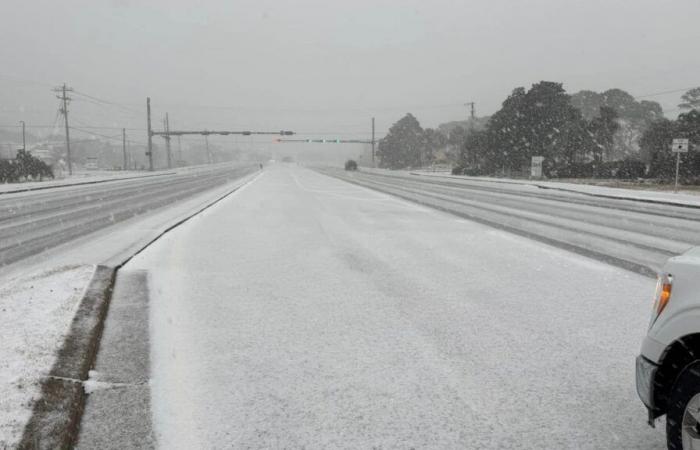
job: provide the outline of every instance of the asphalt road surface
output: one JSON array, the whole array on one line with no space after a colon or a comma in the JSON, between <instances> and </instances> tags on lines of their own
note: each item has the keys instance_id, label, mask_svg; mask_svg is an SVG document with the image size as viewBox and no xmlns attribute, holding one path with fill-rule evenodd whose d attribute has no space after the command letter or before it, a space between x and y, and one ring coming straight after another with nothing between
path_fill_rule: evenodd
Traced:
<instances>
[{"instance_id":1,"label":"asphalt road surface","mask_svg":"<svg viewBox=\"0 0 700 450\"><path fill-rule=\"evenodd\" d=\"M7 265L107 227L125 220L171 204L243 176L257 170L257 166L239 166L223 165L157 176L53 188L29 192L0 194L0 266Z\"/></svg>"},{"instance_id":2,"label":"asphalt road surface","mask_svg":"<svg viewBox=\"0 0 700 450\"><path fill-rule=\"evenodd\" d=\"M533 240L335 179L306 169L281 164L267 169L253 182L162 237L124 266L123 273L143 274L148 281L151 395L155 435L161 448L615 448L662 449L664 440L663 429L650 429L634 388L634 359L647 326L654 281L648 277ZM481 189L479 195L491 198L491 208L503 207L523 216L530 208L516 208L516 202L551 208L553 200ZM588 210L603 213L613 223L630 215L660 219L658 215L591 204L556 202L570 217ZM439 184L417 185L398 179L401 190L424 188L453 202L464 189ZM394 185L381 178L370 179L384 190ZM687 219L675 218L672 225L678 229Z\"/></svg>"},{"instance_id":3,"label":"asphalt road surface","mask_svg":"<svg viewBox=\"0 0 700 450\"><path fill-rule=\"evenodd\" d=\"M540 188L534 186L459 179L359 171L351 172L335 169L324 168L319 171L347 181L437 208L479 222L551 244L653 277L667 259L700 244L700 208L686 207L607 198Z\"/></svg>"}]
</instances>

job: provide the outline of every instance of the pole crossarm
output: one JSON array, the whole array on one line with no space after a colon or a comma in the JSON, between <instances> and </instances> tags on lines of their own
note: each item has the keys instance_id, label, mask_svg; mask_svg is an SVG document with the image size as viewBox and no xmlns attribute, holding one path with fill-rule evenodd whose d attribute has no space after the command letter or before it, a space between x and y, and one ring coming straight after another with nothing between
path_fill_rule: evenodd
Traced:
<instances>
[{"instance_id":1,"label":"pole crossarm","mask_svg":"<svg viewBox=\"0 0 700 450\"><path fill-rule=\"evenodd\" d=\"M182 131L173 130L169 131L151 131L151 136L162 136L166 137L171 136L198 135L206 136L213 135L242 135L246 136L251 135L273 135L288 136L296 134L292 131L287 131L283 130L274 132L272 131L211 131L207 130L199 131Z\"/></svg>"},{"instance_id":2,"label":"pole crossarm","mask_svg":"<svg viewBox=\"0 0 700 450\"><path fill-rule=\"evenodd\" d=\"M329 139L276 139L276 142L285 143L294 143L292 142L301 143L342 143L359 144L371 144L374 142L371 140L359 140Z\"/></svg>"}]
</instances>

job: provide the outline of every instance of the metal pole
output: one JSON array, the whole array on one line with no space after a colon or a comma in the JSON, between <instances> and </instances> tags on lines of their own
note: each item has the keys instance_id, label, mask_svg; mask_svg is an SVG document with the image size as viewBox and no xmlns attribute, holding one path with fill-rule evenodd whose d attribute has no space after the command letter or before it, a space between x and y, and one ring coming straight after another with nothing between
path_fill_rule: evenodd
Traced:
<instances>
[{"instance_id":1,"label":"metal pole","mask_svg":"<svg viewBox=\"0 0 700 450\"><path fill-rule=\"evenodd\" d=\"M153 158L152 137L151 118L151 114L150 97L147 97L147 123L148 145L148 149L147 154L149 158L149 171L154 171L153 162Z\"/></svg>"},{"instance_id":2,"label":"metal pole","mask_svg":"<svg viewBox=\"0 0 700 450\"><path fill-rule=\"evenodd\" d=\"M372 166L375 167L375 118L373 117L371 121L372 127L371 149L372 155Z\"/></svg>"},{"instance_id":3,"label":"metal pole","mask_svg":"<svg viewBox=\"0 0 700 450\"><path fill-rule=\"evenodd\" d=\"M680 156L680 152L677 152L676 171L675 182L674 193L678 193L679 176Z\"/></svg>"},{"instance_id":4,"label":"metal pole","mask_svg":"<svg viewBox=\"0 0 700 450\"><path fill-rule=\"evenodd\" d=\"M167 162L169 170L171 167L172 169L172 160L171 149L170 140L171 138L169 134L166 134L165 138L166 140ZM165 125L166 133L170 133L169 124L169 116L167 112L166 111Z\"/></svg>"},{"instance_id":5,"label":"metal pole","mask_svg":"<svg viewBox=\"0 0 700 450\"><path fill-rule=\"evenodd\" d=\"M122 129L122 134L123 140L122 138L123 148L123 170L127 170L128 168L127 156L126 147L126 137L125 128Z\"/></svg>"},{"instance_id":6,"label":"metal pole","mask_svg":"<svg viewBox=\"0 0 700 450\"><path fill-rule=\"evenodd\" d=\"M20 122L22 126L22 138L23 148L22 146L23 151L26 151L26 142L25 127L25 123L24 121L20 121Z\"/></svg>"},{"instance_id":7,"label":"metal pole","mask_svg":"<svg viewBox=\"0 0 700 450\"><path fill-rule=\"evenodd\" d=\"M212 159L209 151L208 136L209 135L205 135L205 142L207 158L209 164L213 163L212 162Z\"/></svg>"},{"instance_id":8,"label":"metal pole","mask_svg":"<svg viewBox=\"0 0 700 450\"><path fill-rule=\"evenodd\" d=\"M178 135L178 161L179 159L178 166L180 163L181 165L183 160L182 157L182 153L181 140L181 136Z\"/></svg>"},{"instance_id":9,"label":"metal pole","mask_svg":"<svg viewBox=\"0 0 700 450\"><path fill-rule=\"evenodd\" d=\"M69 175L72 175L72 166L70 145L69 128L66 91L66 84L64 83L62 87L63 112L64 115L66 147L68 163Z\"/></svg>"}]
</instances>

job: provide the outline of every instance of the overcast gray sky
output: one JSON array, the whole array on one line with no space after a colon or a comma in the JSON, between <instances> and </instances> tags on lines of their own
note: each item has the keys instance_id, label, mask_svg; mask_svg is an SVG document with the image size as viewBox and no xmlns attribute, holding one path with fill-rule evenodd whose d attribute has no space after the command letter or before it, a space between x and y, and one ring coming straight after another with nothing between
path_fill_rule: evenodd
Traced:
<instances>
[{"instance_id":1,"label":"overcast gray sky","mask_svg":"<svg viewBox=\"0 0 700 450\"><path fill-rule=\"evenodd\" d=\"M465 101L476 101L477 115L492 114L513 88L545 80L562 81L569 92L621 88L636 96L700 85L699 0L583 0L419 0L229 0L205 1L158 0L150 1L2 0L0 50L0 124L16 124L19 119L35 124L53 124L58 104L49 87L65 82L82 93L120 103L121 107L94 104L78 97L70 106L76 125L143 127L145 96L151 96L156 117L169 110L174 127L288 129L311 133L335 133L357 136L368 133L370 116L376 116L380 132L408 111L414 113L425 127L466 117ZM680 92L648 98L659 101L670 116L674 116Z\"/></svg>"}]
</instances>

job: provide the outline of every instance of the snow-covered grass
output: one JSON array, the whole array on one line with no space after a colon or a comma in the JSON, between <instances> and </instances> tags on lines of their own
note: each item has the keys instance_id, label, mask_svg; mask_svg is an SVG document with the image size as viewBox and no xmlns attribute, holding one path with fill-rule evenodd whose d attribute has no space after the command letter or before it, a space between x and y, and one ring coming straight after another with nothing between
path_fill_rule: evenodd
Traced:
<instances>
[{"instance_id":1,"label":"snow-covered grass","mask_svg":"<svg viewBox=\"0 0 700 450\"><path fill-rule=\"evenodd\" d=\"M56 354L62 343L84 291L89 283L96 267L89 265L60 267L24 275L18 278L2 280L0 291L0 413L0 448L13 447L21 437L24 426L30 416L33 403L40 395L40 380L51 370Z\"/></svg>"}]
</instances>

